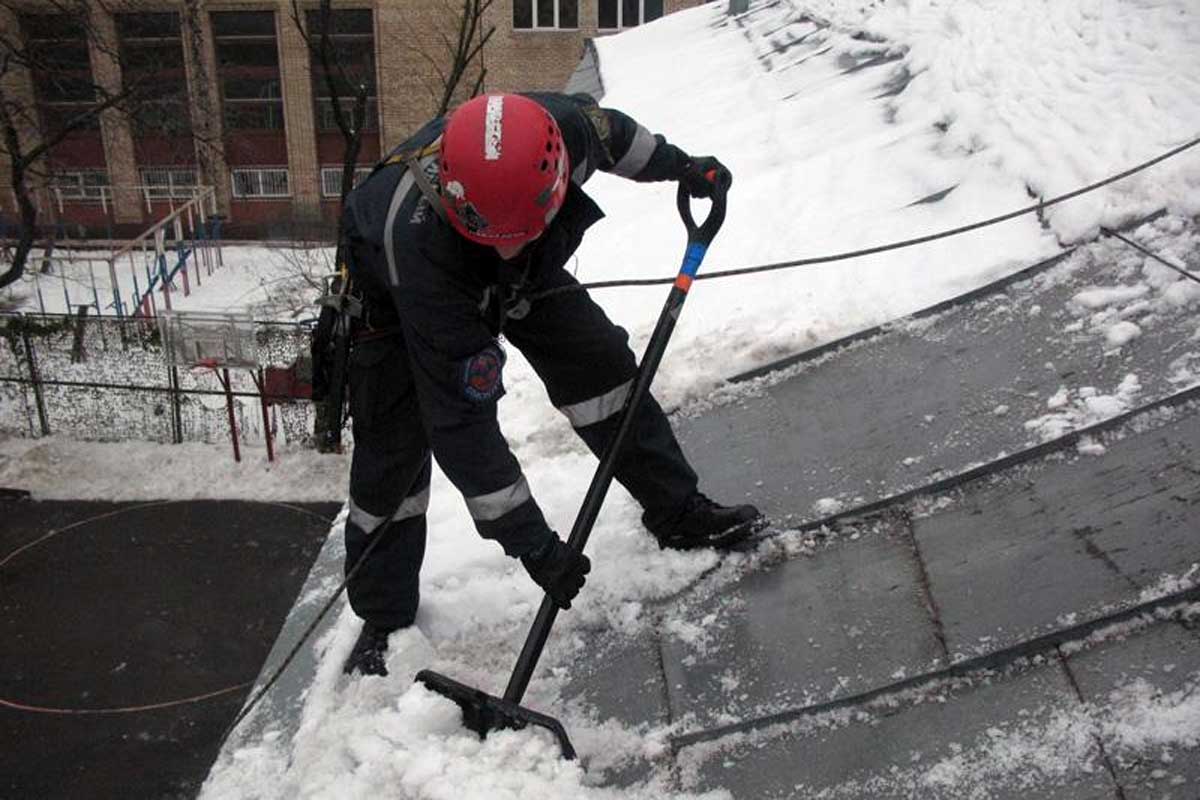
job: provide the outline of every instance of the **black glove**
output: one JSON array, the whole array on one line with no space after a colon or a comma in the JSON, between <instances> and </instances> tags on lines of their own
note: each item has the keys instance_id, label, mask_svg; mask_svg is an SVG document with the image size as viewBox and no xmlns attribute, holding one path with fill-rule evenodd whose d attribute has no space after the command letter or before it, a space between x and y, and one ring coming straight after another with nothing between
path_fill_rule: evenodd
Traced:
<instances>
[{"instance_id":1,"label":"black glove","mask_svg":"<svg viewBox=\"0 0 1200 800\"><path fill-rule=\"evenodd\" d=\"M712 198L718 191L725 192L730 188L732 181L731 172L720 162L715 157L707 156L701 157L692 157L684 167L680 180L684 185L691 196L701 198Z\"/></svg>"},{"instance_id":2,"label":"black glove","mask_svg":"<svg viewBox=\"0 0 1200 800\"><path fill-rule=\"evenodd\" d=\"M571 602L585 583L585 576L590 570L590 561L584 554L574 554L567 545L555 536L541 547L522 557L522 563L532 579L548 594L559 608L565 610L571 608Z\"/></svg>"}]
</instances>

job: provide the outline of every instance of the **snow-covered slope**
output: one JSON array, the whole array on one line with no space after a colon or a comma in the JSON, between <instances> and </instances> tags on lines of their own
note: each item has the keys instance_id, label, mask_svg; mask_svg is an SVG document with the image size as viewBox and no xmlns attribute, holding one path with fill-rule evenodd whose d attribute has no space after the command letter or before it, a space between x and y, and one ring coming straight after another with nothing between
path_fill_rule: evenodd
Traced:
<instances>
[{"instance_id":1,"label":"snow-covered slope","mask_svg":"<svg viewBox=\"0 0 1200 800\"><path fill-rule=\"evenodd\" d=\"M1200 135L1200 10L1190 0L1062 0L862 2L785 0L751 3L751 13L730 20L719 3L597 42L607 91L603 103L624 110L694 154L717 154L735 173L728 220L709 255L704 271L852 250L956 227L1079 188ZM1200 213L1200 147L1143 174L1047 211L1044 226L1031 216L957 238L859 260L699 284L689 300L660 389L672 404L734 372L910 311L1028 264L1111 225L1166 207L1184 214ZM609 215L590 235L578 257L582 281L672 274L683 239L668 186L640 186L601 174L589 186ZM596 294L623 324L646 336L662 292L614 289ZM953 187L939 202L912 204Z\"/></svg>"}]
</instances>

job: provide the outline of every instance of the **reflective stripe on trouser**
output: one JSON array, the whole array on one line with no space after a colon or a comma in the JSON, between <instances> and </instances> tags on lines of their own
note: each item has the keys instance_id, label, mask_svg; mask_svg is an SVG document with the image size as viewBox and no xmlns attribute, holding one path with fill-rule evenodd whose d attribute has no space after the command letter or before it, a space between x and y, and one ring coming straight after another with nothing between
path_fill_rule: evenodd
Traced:
<instances>
[{"instance_id":1,"label":"reflective stripe on trouser","mask_svg":"<svg viewBox=\"0 0 1200 800\"><path fill-rule=\"evenodd\" d=\"M380 628L393 629L413 624L419 604L419 575L426 544L426 528L425 509L428 503L431 462L427 459L416 480L416 486L391 516L373 515L361 511L356 515L353 500L345 531L347 573L359 560L368 545L377 540L371 552L348 585L348 594L351 605L357 615ZM368 530L360 524L381 519L381 523Z\"/></svg>"},{"instance_id":2,"label":"reflective stripe on trouser","mask_svg":"<svg viewBox=\"0 0 1200 800\"><path fill-rule=\"evenodd\" d=\"M545 384L555 406L571 420L576 432L599 457L615 432L621 410L637 368L635 358L627 343L627 333L612 323L584 291L562 293L537 301L526 318L509 320L504 331L509 340L521 350ZM697 476L687 461L659 404L651 397L646 398L616 467L616 478L644 508L643 518L649 527L674 515L697 487ZM534 289L540 290L577 283L565 270L558 269Z\"/></svg>"},{"instance_id":3,"label":"reflective stripe on trouser","mask_svg":"<svg viewBox=\"0 0 1200 800\"><path fill-rule=\"evenodd\" d=\"M560 407L559 411L564 414L575 428L583 428L605 420L621 411L632 387L633 381L629 380L609 391L584 401Z\"/></svg>"},{"instance_id":4,"label":"reflective stripe on trouser","mask_svg":"<svg viewBox=\"0 0 1200 800\"><path fill-rule=\"evenodd\" d=\"M348 520L354 523L366 533L371 533L388 521L398 521L412 517L424 515L428 508L430 497L430 488L427 483L423 489L419 489L405 498L395 512L390 515L375 515L357 505L352 495L349 499L349 509Z\"/></svg>"},{"instance_id":5,"label":"reflective stripe on trouser","mask_svg":"<svg viewBox=\"0 0 1200 800\"><path fill-rule=\"evenodd\" d=\"M403 336L356 343L348 375L354 440L349 493L351 499L345 534L347 572L358 562L368 545L375 545L346 588L352 608L358 616L380 628L391 629L412 625L419 605L419 575L426 544L425 510L428 503L432 465L425 434L419 422L419 411L411 372L408 368Z\"/></svg>"}]
</instances>

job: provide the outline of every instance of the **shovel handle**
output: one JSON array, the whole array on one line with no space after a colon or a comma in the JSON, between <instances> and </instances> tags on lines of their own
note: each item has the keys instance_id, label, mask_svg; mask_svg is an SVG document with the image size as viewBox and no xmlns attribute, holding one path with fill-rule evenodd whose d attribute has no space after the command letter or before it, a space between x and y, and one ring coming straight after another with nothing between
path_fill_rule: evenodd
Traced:
<instances>
[{"instance_id":1,"label":"shovel handle","mask_svg":"<svg viewBox=\"0 0 1200 800\"><path fill-rule=\"evenodd\" d=\"M708 246L724 221L726 192L718 188L709 214L702 225L697 226L691 214L690 197L681 185L678 196L678 206L688 233L688 243L682 265L640 362L633 387L626 399L615 434L605 450L582 503L567 543L574 552L582 553L611 483L622 448L629 436L640 406L647 396L693 280L705 256ZM519 706L557 615L558 608L548 594L543 599L504 694L503 701Z\"/></svg>"}]
</instances>

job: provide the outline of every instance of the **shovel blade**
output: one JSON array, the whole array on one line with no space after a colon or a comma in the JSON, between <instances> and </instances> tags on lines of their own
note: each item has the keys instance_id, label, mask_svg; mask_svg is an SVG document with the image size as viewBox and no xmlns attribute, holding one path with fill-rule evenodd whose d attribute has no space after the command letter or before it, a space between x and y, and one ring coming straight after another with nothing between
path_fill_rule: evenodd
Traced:
<instances>
[{"instance_id":1,"label":"shovel blade","mask_svg":"<svg viewBox=\"0 0 1200 800\"><path fill-rule=\"evenodd\" d=\"M541 727L552 733L558 741L564 759L575 760L576 753L562 724L557 719L471 687L431 670L423 670L416 675L416 682L456 703L462 711L464 727L477 733L482 740L489 732L503 729L520 730L530 725Z\"/></svg>"}]
</instances>

